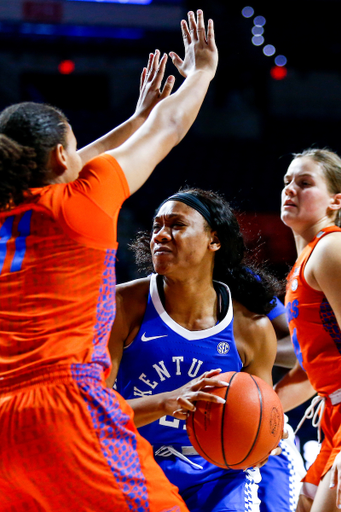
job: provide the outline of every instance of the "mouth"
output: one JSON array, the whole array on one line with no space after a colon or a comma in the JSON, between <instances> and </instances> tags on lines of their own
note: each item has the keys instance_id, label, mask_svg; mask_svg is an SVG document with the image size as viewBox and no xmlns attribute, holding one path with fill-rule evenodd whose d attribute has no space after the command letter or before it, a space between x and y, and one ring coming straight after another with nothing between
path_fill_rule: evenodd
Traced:
<instances>
[{"instance_id":1,"label":"mouth","mask_svg":"<svg viewBox=\"0 0 341 512\"><path fill-rule=\"evenodd\" d=\"M288 200L284 202L283 206L284 208L297 207L294 202L293 202L289 200Z\"/></svg>"},{"instance_id":2,"label":"mouth","mask_svg":"<svg viewBox=\"0 0 341 512\"><path fill-rule=\"evenodd\" d=\"M166 254L171 252L171 250L167 247L158 247L154 249L153 254L155 255L162 254Z\"/></svg>"}]
</instances>

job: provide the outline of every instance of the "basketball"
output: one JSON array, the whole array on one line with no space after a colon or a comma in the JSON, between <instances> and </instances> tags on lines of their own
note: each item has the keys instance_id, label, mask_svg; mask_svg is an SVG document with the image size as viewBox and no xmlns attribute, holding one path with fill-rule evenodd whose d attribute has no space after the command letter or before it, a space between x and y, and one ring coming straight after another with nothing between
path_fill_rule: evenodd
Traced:
<instances>
[{"instance_id":1,"label":"basketball","mask_svg":"<svg viewBox=\"0 0 341 512\"><path fill-rule=\"evenodd\" d=\"M189 413L187 420L187 431L191 442L193 446L201 456L213 464L223 468L244 469L254 466L263 461L278 444L281 438L284 424L284 414L279 398L271 386L258 377L243 372L227 372L219 375L219 379L230 383L227 388L212 388L211 392L226 399L226 404L220 404L204 401L196 401L196 410Z\"/></svg>"}]
</instances>

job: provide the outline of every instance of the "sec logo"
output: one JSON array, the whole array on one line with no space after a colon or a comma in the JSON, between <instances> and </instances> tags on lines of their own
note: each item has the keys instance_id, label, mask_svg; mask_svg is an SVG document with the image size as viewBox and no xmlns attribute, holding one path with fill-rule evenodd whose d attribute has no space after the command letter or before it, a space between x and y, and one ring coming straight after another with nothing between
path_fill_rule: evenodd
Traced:
<instances>
[{"instance_id":1,"label":"sec logo","mask_svg":"<svg viewBox=\"0 0 341 512\"><path fill-rule=\"evenodd\" d=\"M296 279L295 278L292 282L291 287L292 291L296 291L298 287L298 280Z\"/></svg>"},{"instance_id":2,"label":"sec logo","mask_svg":"<svg viewBox=\"0 0 341 512\"><path fill-rule=\"evenodd\" d=\"M227 354L229 352L230 348L229 344L226 342L220 342L217 346L217 352L220 354Z\"/></svg>"}]
</instances>

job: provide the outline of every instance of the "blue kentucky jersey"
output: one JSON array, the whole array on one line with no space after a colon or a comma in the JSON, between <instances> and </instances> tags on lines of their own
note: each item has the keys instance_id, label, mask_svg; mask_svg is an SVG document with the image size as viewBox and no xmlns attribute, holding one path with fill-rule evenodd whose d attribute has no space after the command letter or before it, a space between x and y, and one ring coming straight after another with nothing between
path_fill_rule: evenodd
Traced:
<instances>
[{"instance_id":1,"label":"blue kentucky jersey","mask_svg":"<svg viewBox=\"0 0 341 512\"><path fill-rule=\"evenodd\" d=\"M118 392L126 399L133 399L169 391L179 388L194 378L209 370L221 368L222 372L233 371L241 371L242 363L236 347L233 332L233 310L230 292L227 286L221 283L227 290L229 298L228 309L223 319L212 328L198 331L189 331L175 322L166 312L161 302L157 287L156 273L151 276L147 308L139 332L131 344L125 348L119 370L116 384ZM165 416L159 420L140 428L140 432L153 446L170 445L190 446L184 420L179 420L171 416Z\"/></svg>"}]
</instances>

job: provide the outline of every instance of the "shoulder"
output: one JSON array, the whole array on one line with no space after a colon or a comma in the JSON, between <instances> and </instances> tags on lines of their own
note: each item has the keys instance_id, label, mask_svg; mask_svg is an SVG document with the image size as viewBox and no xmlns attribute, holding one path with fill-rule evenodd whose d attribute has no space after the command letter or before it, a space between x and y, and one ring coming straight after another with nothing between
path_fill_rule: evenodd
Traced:
<instances>
[{"instance_id":1,"label":"shoulder","mask_svg":"<svg viewBox=\"0 0 341 512\"><path fill-rule=\"evenodd\" d=\"M237 328L241 332L248 334L254 333L256 334L262 331L269 330L267 329L271 328L271 323L267 316L255 313L251 311L237 301L233 300L234 318L234 323Z\"/></svg>"},{"instance_id":2,"label":"shoulder","mask_svg":"<svg viewBox=\"0 0 341 512\"><path fill-rule=\"evenodd\" d=\"M313 251L309 260L309 267L313 270L314 274L321 271L326 272L326 270L331 270L334 268L341 268L341 261L340 257L341 249L341 231L339 232L332 232L322 238L317 244Z\"/></svg>"},{"instance_id":3,"label":"shoulder","mask_svg":"<svg viewBox=\"0 0 341 512\"><path fill-rule=\"evenodd\" d=\"M117 306L122 307L128 311L131 310L132 312L138 311L142 308L145 309L149 293L150 277L149 277L139 279L116 285L116 300Z\"/></svg>"},{"instance_id":4,"label":"shoulder","mask_svg":"<svg viewBox=\"0 0 341 512\"><path fill-rule=\"evenodd\" d=\"M337 231L329 233L321 238L314 249L313 254L315 256L324 255L322 256L334 255L336 250L341 248L341 231Z\"/></svg>"},{"instance_id":5,"label":"shoulder","mask_svg":"<svg viewBox=\"0 0 341 512\"><path fill-rule=\"evenodd\" d=\"M116 290L116 314L109 341L109 350L113 354L113 347L128 345L137 333L142 322L146 307L148 298L149 286L149 278L144 278L117 285Z\"/></svg>"},{"instance_id":6,"label":"shoulder","mask_svg":"<svg viewBox=\"0 0 341 512\"><path fill-rule=\"evenodd\" d=\"M238 347L242 347L246 354L247 354L246 359L253 358L253 355L259 351L265 352L270 351L276 351L277 343L275 332L271 322L267 316L252 312L240 303L234 300L233 302L234 314L234 333L236 341Z\"/></svg>"},{"instance_id":7,"label":"shoulder","mask_svg":"<svg viewBox=\"0 0 341 512\"><path fill-rule=\"evenodd\" d=\"M325 236L318 242L311 255L307 263L305 271L305 277L308 284L313 288L325 292L331 286L338 286L341 281L341 260L340 256L341 250L341 231L339 232L332 232Z\"/></svg>"},{"instance_id":8,"label":"shoulder","mask_svg":"<svg viewBox=\"0 0 341 512\"><path fill-rule=\"evenodd\" d=\"M271 371L274 363L277 349L277 341L274 329L269 319L264 315L257 314L252 312L236 301L233 301L234 313L234 334L237 348L243 363L244 371L258 376L267 382L272 385Z\"/></svg>"}]
</instances>

